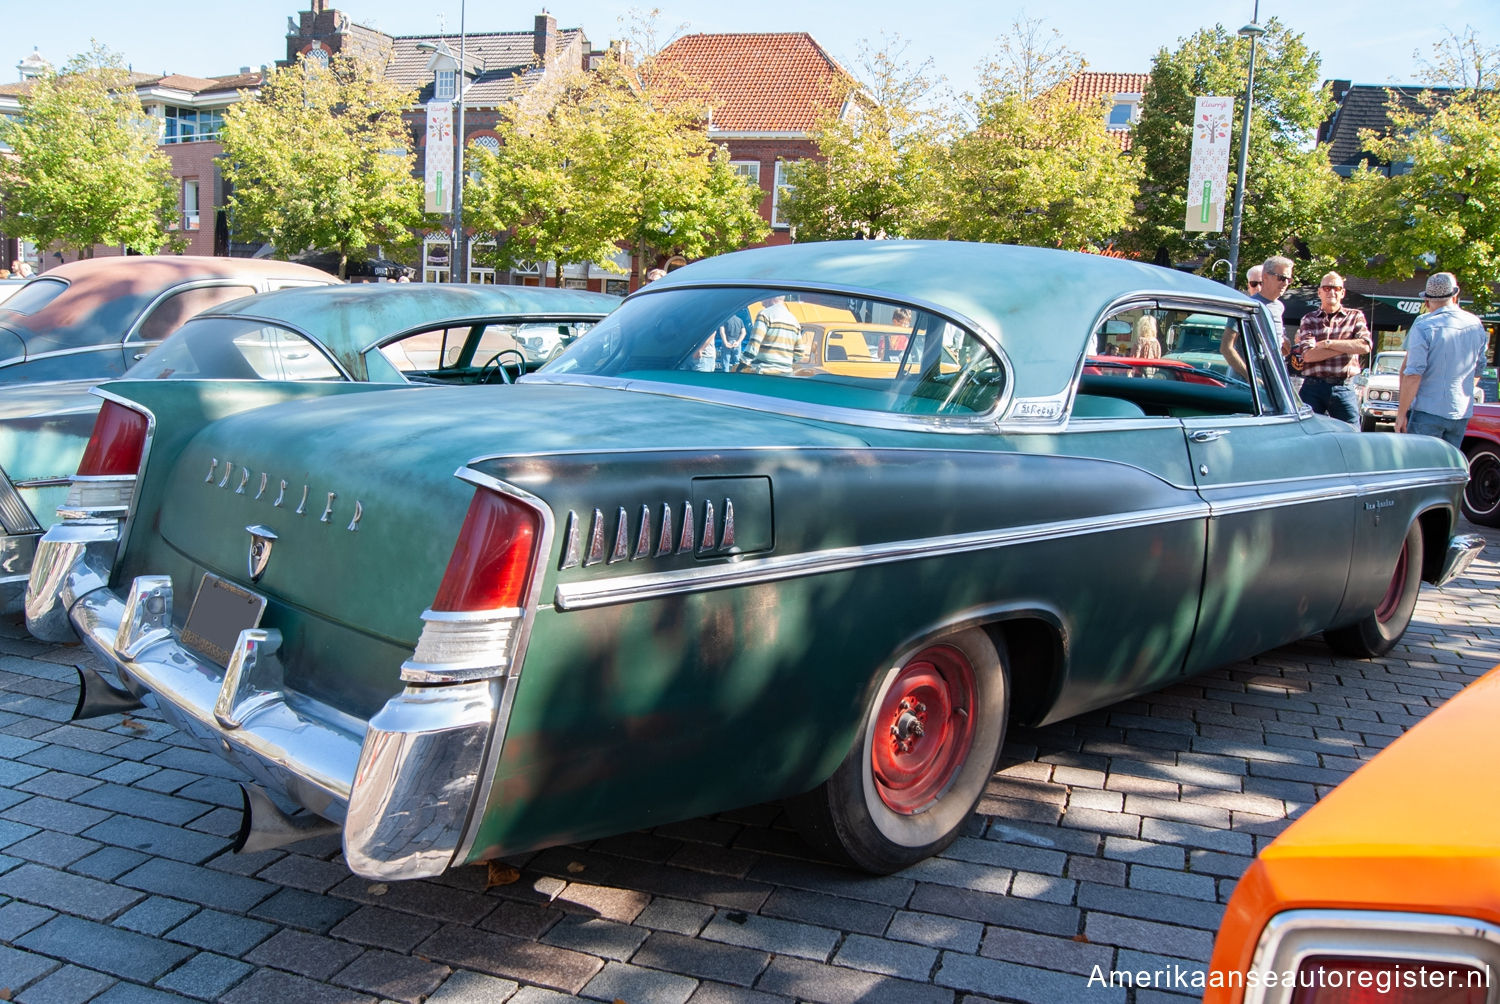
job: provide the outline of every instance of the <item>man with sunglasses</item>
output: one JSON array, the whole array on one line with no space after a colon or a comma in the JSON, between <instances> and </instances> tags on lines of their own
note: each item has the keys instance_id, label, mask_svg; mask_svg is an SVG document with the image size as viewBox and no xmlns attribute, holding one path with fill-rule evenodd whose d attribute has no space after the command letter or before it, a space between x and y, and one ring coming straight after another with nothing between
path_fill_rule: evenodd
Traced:
<instances>
[{"instance_id":1,"label":"man with sunglasses","mask_svg":"<svg viewBox=\"0 0 1500 1004\"><path fill-rule=\"evenodd\" d=\"M1253 297L1259 293L1262 287L1262 283L1263 265L1253 265L1248 268L1246 273L1247 293Z\"/></svg>"},{"instance_id":2,"label":"man with sunglasses","mask_svg":"<svg viewBox=\"0 0 1500 1004\"><path fill-rule=\"evenodd\" d=\"M1322 277L1318 290L1320 307L1306 314L1300 322L1297 342L1302 352L1304 379L1298 395L1315 413L1328 415L1359 427L1358 403L1352 379L1360 373L1360 356L1371 351L1369 331L1362 312L1344 306L1345 285L1343 277L1336 272L1329 272Z\"/></svg>"}]
</instances>

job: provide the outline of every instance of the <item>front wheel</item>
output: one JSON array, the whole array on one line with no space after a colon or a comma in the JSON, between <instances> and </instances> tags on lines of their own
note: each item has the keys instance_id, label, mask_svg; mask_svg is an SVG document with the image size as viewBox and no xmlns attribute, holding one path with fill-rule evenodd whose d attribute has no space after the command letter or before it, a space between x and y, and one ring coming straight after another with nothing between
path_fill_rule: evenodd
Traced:
<instances>
[{"instance_id":1,"label":"front wheel","mask_svg":"<svg viewBox=\"0 0 1500 1004\"><path fill-rule=\"evenodd\" d=\"M1423 549L1421 524L1414 521L1408 530L1383 599L1371 613L1354 624L1324 632L1325 639L1332 648L1344 654L1360 658L1378 657L1390 651L1400 639L1410 622L1420 586Z\"/></svg>"},{"instance_id":2,"label":"front wheel","mask_svg":"<svg viewBox=\"0 0 1500 1004\"><path fill-rule=\"evenodd\" d=\"M808 841L833 858L875 873L890 874L935 854L952 842L974 809L998 761L1008 714L1008 689L1003 653L982 629L970 629L929 642L884 673L857 742L833 776L816 789L787 803L789 814Z\"/></svg>"},{"instance_id":3,"label":"front wheel","mask_svg":"<svg viewBox=\"0 0 1500 1004\"><path fill-rule=\"evenodd\" d=\"M1476 524L1492 527L1500 527L1500 449L1493 443L1481 442L1473 445L1467 450L1469 471L1469 478L1461 503L1464 516Z\"/></svg>"}]
</instances>

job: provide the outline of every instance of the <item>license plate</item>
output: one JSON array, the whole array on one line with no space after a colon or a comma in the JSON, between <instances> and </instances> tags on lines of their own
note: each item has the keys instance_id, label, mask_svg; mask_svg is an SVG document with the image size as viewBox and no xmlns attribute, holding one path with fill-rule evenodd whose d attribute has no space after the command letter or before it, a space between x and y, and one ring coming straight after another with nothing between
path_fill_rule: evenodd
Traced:
<instances>
[{"instance_id":1,"label":"license plate","mask_svg":"<svg viewBox=\"0 0 1500 1004\"><path fill-rule=\"evenodd\" d=\"M220 666L226 667L241 631L258 626L266 605L265 597L210 573L204 573L180 637L182 643L208 656Z\"/></svg>"}]
</instances>

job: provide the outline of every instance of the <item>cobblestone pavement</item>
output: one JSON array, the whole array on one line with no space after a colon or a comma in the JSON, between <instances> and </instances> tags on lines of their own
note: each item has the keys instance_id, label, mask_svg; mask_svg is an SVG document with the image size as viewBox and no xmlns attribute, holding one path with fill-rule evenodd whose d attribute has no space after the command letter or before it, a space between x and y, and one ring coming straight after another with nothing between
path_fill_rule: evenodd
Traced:
<instances>
[{"instance_id":1,"label":"cobblestone pavement","mask_svg":"<svg viewBox=\"0 0 1500 1004\"><path fill-rule=\"evenodd\" d=\"M466 1001L529 1004L582 999L651 1004L788 1001L973 1004L984 1001L1143 1003L1187 1000L1160 991L1089 988L1091 970L1203 967L1227 896L1252 855L1320 795L1500 658L1499 533L1489 532L1490 546L1465 579L1441 592L1424 587L1413 626L1392 656L1369 663L1342 659L1314 638L1058 725L1013 733L1000 769L968 831L945 854L891 878L869 878L817 863L770 805L521 857L514 876L473 866L434 880L381 884L350 875L334 837L242 857L227 853L240 816L231 769L144 712L66 725L76 695L72 664L86 657L80 648L35 644L15 617L0 619L0 986L21 1002L145 1002L182 997L239 1002Z\"/></svg>"}]
</instances>

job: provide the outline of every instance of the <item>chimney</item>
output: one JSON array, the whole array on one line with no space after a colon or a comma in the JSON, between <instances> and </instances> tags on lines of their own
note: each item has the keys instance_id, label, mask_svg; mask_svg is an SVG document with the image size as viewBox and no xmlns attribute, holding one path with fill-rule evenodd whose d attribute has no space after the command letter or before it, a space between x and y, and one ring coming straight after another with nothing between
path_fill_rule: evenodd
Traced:
<instances>
[{"instance_id":1,"label":"chimney","mask_svg":"<svg viewBox=\"0 0 1500 1004\"><path fill-rule=\"evenodd\" d=\"M535 16L534 39L534 52L539 64L545 66L550 63L556 51L557 29L555 17L545 12Z\"/></svg>"}]
</instances>

